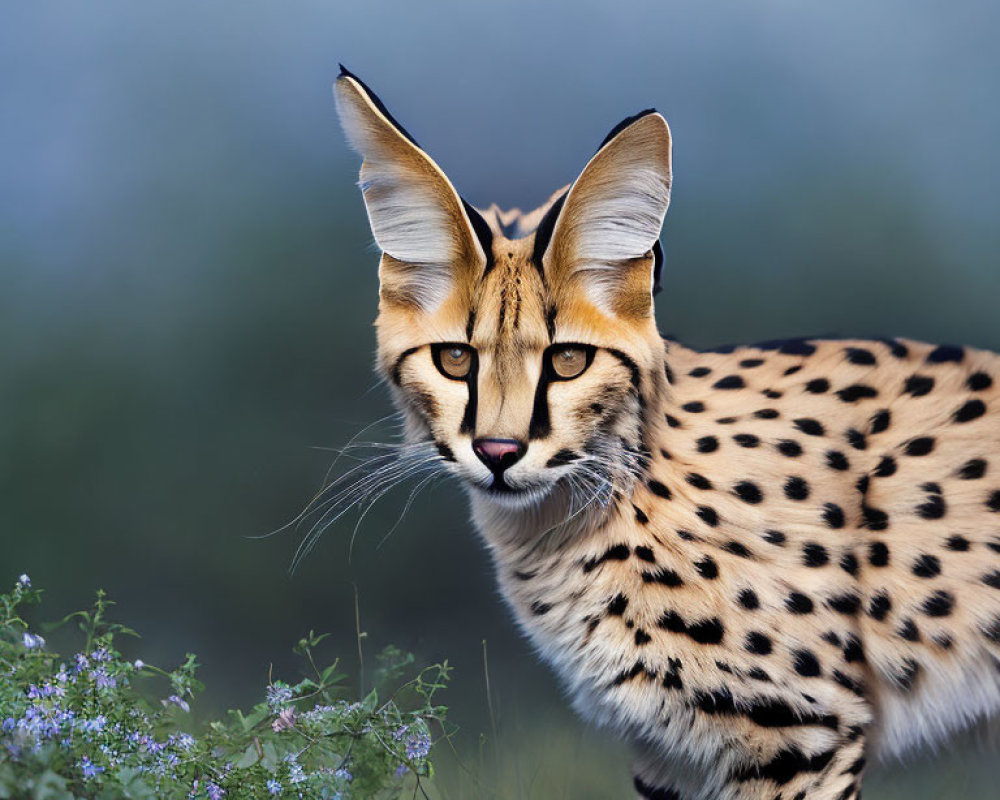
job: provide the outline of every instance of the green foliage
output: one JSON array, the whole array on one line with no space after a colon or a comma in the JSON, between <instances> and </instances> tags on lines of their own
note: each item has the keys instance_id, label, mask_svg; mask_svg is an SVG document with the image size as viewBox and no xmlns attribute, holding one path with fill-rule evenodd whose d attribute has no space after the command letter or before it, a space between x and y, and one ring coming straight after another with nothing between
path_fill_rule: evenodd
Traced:
<instances>
[{"instance_id":1,"label":"green foliage","mask_svg":"<svg viewBox=\"0 0 1000 800\"><path fill-rule=\"evenodd\" d=\"M0 800L126 800L315 798L319 800L360 800L426 796L423 788L433 775L430 753L435 732L443 736L446 710L435 698L448 682L451 670L446 662L417 670L413 656L390 646L379 655L375 688L360 698L352 693L336 661L325 666L317 657L317 648L325 637L311 632L294 647L305 663L306 676L294 684L272 679L266 687L266 698L248 711L232 710L223 719L196 726L190 716L190 704L203 687L196 679L197 659L191 654L172 672L124 658L115 646L116 638L136 633L106 618L112 603L99 591L93 609L69 615L51 628L75 622L84 641L81 650L68 659L48 650L44 637L32 631L21 615L24 607L39 603L42 593L23 575L9 593L0 594Z\"/></svg>"}]
</instances>

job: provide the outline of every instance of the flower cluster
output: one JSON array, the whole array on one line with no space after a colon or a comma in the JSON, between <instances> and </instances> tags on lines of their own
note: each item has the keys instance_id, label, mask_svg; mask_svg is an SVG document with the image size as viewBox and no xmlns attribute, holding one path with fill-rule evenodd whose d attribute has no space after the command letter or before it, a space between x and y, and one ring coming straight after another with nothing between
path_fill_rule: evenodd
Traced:
<instances>
[{"instance_id":1,"label":"flower cluster","mask_svg":"<svg viewBox=\"0 0 1000 800\"><path fill-rule=\"evenodd\" d=\"M431 778L432 729L443 730L446 709L434 702L435 694L446 686L450 669L446 663L412 671L413 657L388 647L381 658L381 673L395 679L385 702L375 690L360 698L351 695L336 663L320 668L314 654L323 637L311 633L295 647L309 668L308 676L294 684L274 680L266 688L265 700L248 711L231 711L224 719L195 727L190 718L191 704L201 687L195 678L197 663L193 654L171 672L123 657L116 647L116 637L133 632L105 619L110 603L101 592L93 609L68 616L62 623L76 622L84 636L83 646L67 658L48 651L46 641L21 618L22 608L39 602L41 594L23 574L8 594L0 594L0 797L41 796L60 798L128 798L176 800L249 800L277 798L323 798L337 800L397 797L403 788L414 791ZM408 670L416 674L404 681L400 675Z\"/></svg>"}]
</instances>

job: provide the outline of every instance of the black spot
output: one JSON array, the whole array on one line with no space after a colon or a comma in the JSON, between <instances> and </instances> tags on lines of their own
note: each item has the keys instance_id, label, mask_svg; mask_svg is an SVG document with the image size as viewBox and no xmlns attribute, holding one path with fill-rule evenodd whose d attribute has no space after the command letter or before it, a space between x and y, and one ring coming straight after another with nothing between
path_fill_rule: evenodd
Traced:
<instances>
[{"instance_id":1,"label":"black spot","mask_svg":"<svg viewBox=\"0 0 1000 800\"><path fill-rule=\"evenodd\" d=\"M993 512L1000 513L1000 489L992 492L986 501L986 505L989 510Z\"/></svg>"},{"instance_id":2,"label":"black spot","mask_svg":"<svg viewBox=\"0 0 1000 800\"><path fill-rule=\"evenodd\" d=\"M870 418L870 434L877 434L885 431L890 426L891 420L891 412L887 409L882 409Z\"/></svg>"},{"instance_id":3,"label":"black spot","mask_svg":"<svg viewBox=\"0 0 1000 800\"><path fill-rule=\"evenodd\" d=\"M544 602L536 601L531 604L531 612L535 615L539 616L544 615L550 611L553 605Z\"/></svg>"},{"instance_id":4,"label":"black spot","mask_svg":"<svg viewBox=\"0 0 1000 800\"><path fill-rule=\"evenodd\" d=\"M857 594L851 593L832 596L827 602L828 606L838 613L849 616L857 615L861 605L861 599Z\"/></svg>"},{"instance_id":5,"label":"black spot","mask_svg":"<svg viewBox=\"0 0 1000 800\"><path fill-rule=\"evenodd\" d=\"M785 369L783 373L784 376L789 376L801 371L803 365L795 365Z\"/></svg>"},{"instance_id":6,"label":"black spot","mask_svg":"<svg viewBox=\"0 0 1000 800\"><path fill-rule=\"evenodd\" d=\"M863 683L848 676L838 670L834 670L832 674L834 679L837 683L850 691L860 697L864 697L866 693ZM859 737L861 733L858 733L853 740Z\"/></svg>"},{"instance_id":7,"label":"black spot","mask_svg":"<svg viewBox=\"0 0 1000 800\"><path fill-rule=\"evenodd\" d=\"M546 467L550 468L567 465L580 458L579 454L569 449L561 449L554 454L546 463Z\"/></svg>"},{"instance_id":8,"label":"black spot","mask_svg":"<svg viewBox=\"0 0 1000 800\"><path fill-rule=\"evenodd\" d=\"M679 529L676 532L679 538L685 541L695 541L698 537L691 533L685 530Z\"/></svg>"},{"instance_id":9,"label":"black spot","mask_svg":"<svg viewBox=\"0 0 1000 800\"><path fill-rule=\"evenodd\" d=\"M884 542L877 541L869 543L869 562L872 567L884 567L888 566L890 559L890 555L888 546Z\"/></svg>"},{"instance_id":10,"label":"black spot","mask_svg":"<svg viewBox=\"0 0 1000 800\"><path fill-rule=\"evenodd\" d=\"M986 413L986 406L980 399L974 399L966 402L965 404L955 411L952 418L954 422L959 424L968 422L976 419L982 416Z\"/></svg>"},{"instance_id":11,"label":"black spot","mask_svg":"<svg viewBox=\"0 0 1000 800\"><path fill-rule=\"evenodd\" d=\"M814 419L808 418L800 418L793 421L794 426L803 433L813 436L824 436L825 430L820 422Z\"/></svg>"},{"instance_id":12,"label":"black spot","mask_svg":"<svg viewBox=\"0 0 1000 800\"><path fill-rule=\"evenodd\" d=\"M862 505L863 526L869 530L876 531L886 530L889 526L889 516L885 511L865 504Z\"/></svg>"},{"instance_id":13,"label":"black spot","mask_svg":"<svg viewBox=\"0 0 1000 800\"><path fill-rule=\"evenodd\" d=\"M863 450L867 449L867 439L863 433L854 428L851 428L847 430L845 435L848 442L852 447L858 450Z\"/></svg>"},{"instance_id":14,"label":"black spot","mask_svg":"<svg viewBox=\"0 0 1000 800\"><path fill-rule=\"evenodd\" d=\"M747 610L757 610L760 606L759 598L756 593L750 589L743 589L739 594L737 598L740 605Z\"/></svg>"},{"instance_id":15,"label":"black spot","mask_svg":"<svg viewBox=\"0 0 1000 800\"><path fill-rule=\"evenodd\" d=\"M842 570L852 576L857 576L859 569L859 563L857 557L852 553L844 553L841 557L839 564Z\"/></svg>"},{"instance_id":16,"label":"black spot","mask_svg":"<svg viewBox=\"0 0 1000 800\"><path fill-rule=\"evenodd\" d=\"M637 546L634 550L635 556L641 560L651 563L655 563L655 557L651 548L644 546Z\"/></svg>"},{"instance_id":17,"label":"black spot","mask_svg":"<svg viewBox=\"0 0 1000 800\"><path fill-rule=\"evenodd\" d=\"M909 691L913 686L920 671L920 665L913 658L906 658L900 668L890 677L898 689L905 691Z\"/></svg>"},{"instance_id":18,"label":"black spot","mask_svg":"<svg viewBox=\"0 0 1000 800\"><path fill-rule=\"evenodd\" d=\"M891 354L895 357L899 359L905 358L909 352L907 347L902 343L894 339L884 339L883 342L890 350Z\"/></svg>"},{"instance_id":19,"label":"black spot","mask_svg":"<svg viewBox=\"0 0 1000 800\"><path fill-rule=\"evenodd\" d=\"M912 571L915 576L922 578L931 578L940 575L941 571L941 563L938 557L928 554L922 554L913 562Z\"/></svg>"},{"instance_id":20,"label":"black spot","mask_svg":"<svg viewBox=\"0 0 1000 800\"><path fill-rule=\"evenodd\" d=\"M670 500L672 497L672 493L670 489L662 483L656 480L649 480L647 485L652 493L661 499Z\"/></svg>"},{"instance_id":21,"label":"black spot","mask_svg":"<svg viewBox=\"0 0 1000 800\"><path fill-rule=\"evenodd\" d=\"M647 514L638 507L633 505L635 513L635 518L638 523L645 525L649 523L649 518Z\"/></svg>"},{"instance_id":22,"label":"black spot","mask_svg":"<svg viewBox=\"0 0 1000 800\"><path fill-rule=\"evenodd\" d=\"M891 477L897 470L897 465L895 459L892 457L887 455L882 457L879 463L876 467L873 473L876 477Z\"/></svg>"},{"instance_id":23,"label":"black spot","mask_svg":"<svg viewBox=\"0 0 1000 800\"><path fill-rule=\"evenodd\" d=\"M740 367L747 368L754 368L759 366L764 363L764 359L758 359L755 358L751 359L744 359L739 362Z\"/></svg>"},{"instance_id":24,"label":"black spot","mask_svg":"<svg viewBox=\"0 0 1000 800\"><path fill-rule=\"evenodd\" d=\"M813 601L807 596L799 592L793 592L788 595L785 604L787 609L793 614L802 615L812 613L814 609Z\"/></svg>"},{"instance_id":25,"label":"black spot","mask_svg":"<svg viewBox=\"0 0 1000 800\"><path fill-rule=\"evenodd\" d=\"M744 388L745 384L743 378L738 375L730 375L722 378L715 382L712 388L722 390L731 390Z\"/></svg>"},{"instance_id":26,"label":"black spot","mask_svg":"<svg viewBox=\"0 0 1000 800\"><path fill-rule=\"evenodd\" d=\"M629 599L619 592L608 604L607 609L608 614L616 616L621 616L626 609L629 603Z\"/></svg>"},{"instance_id":27,"label":"black spot","mask_svg":"<svg viewBox=\"0 0 1000 800\"><path fill-rule=\"evenodd\" d=\"M839 505L832 503L826 503L823 508L822 517L827 527L834 529L839 529L844 527L845 523L845 516L843 510Z\"/></svg>"},{"instance_id":28,"label":"black spot","mask_svg":"<svg viewBox=\"0 0 1000 800\"><path fill-rule=\"evenodd\" d=\"M933 451L935 444L935 438L926 436L915 438L906 443L904 451L907 456L925 456Z\"/></svg>"},{"instance_id":29,"label":"black spot","mask_svg":"<svg viewBox=\"0 0 1000 800\"><path fill-rule=\"evenodd\" d=\"M646 583L653 583L673 588L675 588L683 585L683 580L674 570L663 567L661 567L655 571L642 573L642 580Z\"/></svg>"},{"instance_id":30,"label":"black spot","mask_svg":"<svg viewBox=\"0 0 1000 800\"><path fill-rule=\"evenodd\" d=\"M790 476L787 480L784 486L784 492L787 498L796 501L802 501L808 498L810 494L810 489L807 482L802 478L798 476Z\"/></svg>"},{"instance_id":31,"label":"black spot","mask_svg":"<svg viewBox=\"0 0 1000 800\"><path fill-rule=\"evenodd\" d=\"M944 649L948 650L952 648L954 641L950 635L944 634L936 634L931 637L935 644Z\"/></svg>"},{"instance_id":32,"label":"black spot","mask_svg":"<svg viewBox=\"0 0 1000 800\"><path fill-rule=\"evenodd\" d=\"M716 527L719 523L719 518L717 512L712 507L706 506L699 506L696 513L702 521L711 527Z\"/></svg>"},{"instance_id":33,"label":"black spot","mask_svg":"<svg viewBox=\"0 0 1000 800\"><path fill-rule=\"evenodd\" d=\"M744 558L753 558L753 554L745 546L738 542L732 540L724 544L723 549L731 554Z\"/></svg>"},{"instance_id":34,"label":"black spot","mask_svg":"<svg viewBox=\"0 0 1000 800\"><path fill-rule=\"evenodd\" d=\"M765 408L754 412L754 417L761 419L765 419L769 420L778 418L781 414L775 409Z\"/></svg>"},{"instance_id":35,"label":"black spot","mask_svg":"<svg viewBox=\"0 0 1000 800\"><path fill-rule=\"evenodd\" d=\"M689 376L693 377L698 378L706 376L710 374L712 370L707 367L697 367L689 371Z\"/></svg>"},{"instance_id":36,"label":"black spot","mask_svg":"<svg viewBox=\"0 0 1000 800\"><path fill-rule=\"evenodd\" d=\"M747 651L759 655L767 655L772 652L773 646L769 637L762 633L758 632L750 632L746 637L744 646Z\"/></svg>"},{"instance_id":37,"label":"black spot","mask_svg":"<svg viewBox=\"0 0 1000 800\"><path fill-rule=\"evenodd\" d=\"M794 668L798 674L804 677L816 677L820 675L821 671L819 663L815 655L811 652L807 650L800 650L793 653L795 659Z\"/></svg>"},{"instance_id":38,"label":"black spot","mask_svg":"<svg viewBox=\"0 0 1000 800\"><path fill-rule=\"evenodd\" d=\"M651 641L651 637L648 633L641 629L636 629L634 637L635 645L640 646L647 644Z\"/></svg>"},{"instance_id":39,"label":"black spot","mask_svg":"<svg viewBox=\"0 0 1000 800\"><path fill-rule=\"evenodd\" d=\"M967 388L973 391L983 391L993 386L993 378L984 372L976 372L969 376L966 382Z\"/></svg>"},{"instance_id":40,"label":"black spot","mask_svg":"<svg viewBox=\"0 0 1000 800\"><path fill-rule=\"evenodd\" d=\"M703 490L709 490L713 488L711 481L702 475L697 473L688 473L685 478L689 484L695 488Z\"/></svg>"},{"instance_id":41,"label":"black spot","mask_svg":"<svg viewBox=\"0 0 1000 800\"><path fill-rule=\"evenodd\" d=\"M733 435L734 442L738 445L745 448L754 448L760 445L760 439L756 435L745 433Z\"/></svg>"},{"instance_id":42,"label":"black spot","mask_svg":"<svg viewBox=\"0 0 1000 800\"><path fill-rule=\"evenodd\" d=\"M718 439L714 436L705 436L697 440L696 445L698 452L703 453L710 453L716 451L719 447Z\"/></svg>"},{"instance_id":43,"label":"black spot","mask_svg":"<svg viewBox=\"0 0 1000 800\"><path fill-rule=\"evenodd\" d=\"M779 391L771 389L765 389L767 390L762 390L761 394L770 399L778 399L782 397L783 393Z\"/></svg>"},{"instance_id":44,"label":"black spot","mask_svg":"<svg viewBox=\"0 0 1000 800\"><path fill-rule=\"evenodd\" d=\"M969 461L961 467L958 474L961 479L966 480L972 480L981 479L985 474L988 466L986 460L977 458Z\"/></svg>"},{"instance_id":45,"label":"black spot","mask_svg":"<svg viewBox=\"0 0 1000 800\"><path fill-rule=\"evenodd\" d=\"M747 677L756 680L769 683L773 682L769 674L759 667L754 667L746 672Z\"/></svg>"},{"instance_id":46,"label":"black spot","mask_svg":"<svg viewBox=\"0 0 1000 800\"><path fill-rule=\"evenodd\" d=\"M727 425L735 423L738 419L735 417L723 417L717 419L716 422L718 424Z\"/></svg>"},{"instance_id":47,"label":"black spot","mask_svg":"<svg viewBox=\"0 0 1000 800\"><path fill-rule=\"evenodd\" d=\"M942 617L949 616L952 612L955 602L953 595L946 591L938 590L926 598L922 606L923 613L931 617Z\"/></svg>"},{"instance_id":48,"label":"black spot","mask_svg":"<svg viewBox=\"0 0 1000 800\"><path fill-rule=\"evenodd\" d=\"M841 451L831 450L826 452L826 461L829 468L840 471L845 471L850 468L850 464L847 458Z\"/></svg>"},{"instance_id":49,"label":"black spot","mask_svg":"<svg viewBox=\"0 0 1000 800\"><path fill-rule=\"evenodd\" d=\"M935 382L933 377L916 374L907 379L904 385L903 392L914 397L919 397L927 395L934 388Z\"/></svg>"},{"instance_id":50,"label":"black spot","mask_svg":"<svg viewBox=\"0 0 1000 800\"><path fill-rule=\"evenodd\" d=\"M857 492L863 495L868 492L870 481L870 477L867 475L863 475L856 480L855 485Z\"/></svg>"},{"instance_id":51,"label":"black spot","mask_svg":"<svg viewBox=\"0 0 1000 800\"><path fill-rule=\"evenodd\" d=\"M676 612L671 611L663 613L658 622L658 626L672 632L685 634L699 644L720 644L724 637L724 627L718 618L713 618L702 620L689 624L684 621Z\"/></svg>"},{"instance_id":52,"label":"black spot","mask_svg":"<svg viewBox=\"0 0 1000 800\"><path fill-rule=\"evenodd\" d=\"M457 460L451 448L446 443L435 441L435 445L438 452L445 461L452 462L456 462Z\"/></svg>"},{"instance_id":53,"label":"black spot","mask_svg":"<svg viewBox=\"0 0 1000 800\"><path fill-rule=\"evenodd\" d=\"M763 499L763 495L759 487L754 483L750 481L742 481L734 485L733 492L743 501L750 504L757 504L761 503Z\"/></svg>"},{"instance_id":54,"label":"black spot","mask_svg":"<svg viewBox=\"0 0 1000 800\"><path fill-rule=\"evenodd\" d=\"M705 556L704 558L694 564L695 567L702 577L710 580L718 577L718 566L714 559L709 556Z\"/></svg>"},{"instance_id":55,"label":"black spot","mask_svg":"<svg viewBox=\"0 0 1000 800\"><path fill-rule=\"evenodd\" d=\"M816 543L807 543L803 548L803 562L807 567L816 568L822 567L829 563L829 555L827 550L823 545Z\"/></svg>"},{"instance_id":56,"label":"black spot","mask_svg":"<svg viewBox=\"0 0 1000 800\"><path fill-rule=\"evenodd\" d=\"M925 502L917 506L916 510L919 516L926 520L942 519L946 514L947 508L944 498L941 494L930 494L927 498Z\"/></svg>"},{"instance_id":57,"label":"black spot","mask_svg":"<svg viewBox=\"0 0 1000 800\"><path fill-rule=\"evenodd\" d=\"M786 537L784 533L776 530L770 530L765 533L763 538L769 543L778 546L783 546L786 541Z\"/></svg>"},{"instance_id":58,"label":"black spot","mask_svg":"<svg viewBox=\"0 0 1000 800\"><path fill-rule=\"evenodd\" d=\"M692 401L682 405L681 408L685 411L691 413L700 413L705 411L705 404L699 401Z\"/></svg>"},{"instance_id":59,"label":"black spot","mask_svg":"<svg viewBox=\"0 0 1000 800\"><path fill-rule=\"evenodd\" d=\"M883 621L891 610L892 606L891 598L883 591L876 594L870 599L867 610L868 616L877 621Z\"/></svg>"},{"instance_id":60,"label":"black spot","mask_svg":"<svg viewBox=\"0 0 1000 800\"><path fill-rule=\"evenodd\" d=\"M853 634L847 634L846 641L842 653L844 658L847 663L854 663L864 661L864 652L860 640Z\"/></svg>"},{"instance_id":61,"label":"black spot","mask_svg":"<svg viewBox=\"0 0 1000 800\"><path fill-rule=\"evenodd\" d=\"M990 640L996 643L1000 643L1000 617L995 617L989 626L981 628L984 635Z\"/></svg>"},{"instance_id":62,"label":"black spot","mask_svg":"<svg viewBox=\"0 0 1000 800\"><path fill-rule=\"evenodd\" d=\"M952 345L941 345L936 348L928 355L926 360L930 363L961 362L964 357L964 348Z\"/></svg>"},{"instance_id":63,"label":"black spot","mask_svg":"<svg viewBox=\"0 0 1000 800\"><path fill-rule=\"evenodd\" d=\"M583 570L586 573L590 572L598 566L602 564L606 561L624 561L630 556L631 550L626 544L619 544L611 547L603 554L599 557L591 559L584 563Z\"/></svg>"},{"instance_id":64,"label":"black spot","mask_svg":"<svg viewBox=\"0 0 1000 800\"><path fill-rule=\"evenodd\" d=\"M770 781L782 787L802 772L818 773L824 770L836 754L835 749L808 757L797 746L780 751L767 763L749 763L735 770L731 778L739 783L757 780Z\"/></svg>"},{"instance_id":65,"label":"black spot","mask_svg":"<svg viewBox=\"0 0 1000 800\"><path fill-rule=\"evenodd\" d=\"M595 414L599 415L603 414L604 410L604 406L601 404L596 402L590 404L590 410ZM677 420L669 415L667 415L667 421L669 425L670 423L672 428L677 426L675 424L671 424L671 419L675 423L677 423Z\"/></svg>"},{"instance_id":66,"label":"black spot","mask_svg":"<svg viewBox=\"0 0 1000 800\"><path fill-rule=\"evenodd\" d=\"M875 357L871 351L861 348L850 347L846 349L847 360L851 363L861 365L874 365L877 363Z\"/></svg>"},{"instance_id":67,"label":"black spot","mask_svg":"<svg viewBox=\"0 0 1000 800\"><path fill-rule=\"evenodd\" d=\"M805 390L810 393L819 394L827 392L830 388L830 384L828 380L824 378L817 378L811 380L805 384Z\"/></svg>"},{"instance_id":68,"label":"black spot","mask_svg":"<svg viewBox=\"0 0 1000 800\"><path fill-rule=\"evenodd\" d=\"M669 414L665 414L665 419L668 424L671 428L678 428L682 427L682 423L675 417ZM594 408L593 404L591 407Z\"/></svg>"},{"instance_id":69,"label":"black spot","mask_svg":"<svg viewBox=\"0 0 1000 800\"><path fill-rule=\"evenodd\" d=\"M870 399L878 396L878 391L870 386L859 384L855 384L840 390L836 393L842 402L849 403L857 402L863 399Z\"/></svg>"},{"instance_id":70,"label":"black spot","mask_svg":"<svg viewBox=\"0 0 1000 800\"><path fill-rule=\"evenodd\" d=\"M984 574L981 578L982 583L995 589L1000 589L1000 570L995 570L989 573Z\"/></svg>"},{"instance_id":71,"label":"black spot","mask_svg":"<svg viewBox=\"0 0 1000 800\"><path fill-rule=\"evenodd\" d=\"M841 641L839 635L834 631L830 630L823 633L820 638L824 641L834 646L839 647L841 646Z\"/></svg>"},{"instance_id":72,"label":"black spot","mask_svg":"<svg viewBox=\"0 0 1000 800\"><path fill-rule=\"evenodd\" d=\"M950 550L958 552L964 552L970 550L970 541L961 535L953 535L946 540L945 546Z\"/></svg>"},{"instance_id":73,"label":"black spot","mask_svg":"<svg viewBox=\"0 0 1000 800\"><path fill-rule=\"evenodd\" d=\"M779 452L787 457L797 457L802 454L803 450L800 444L793 440L782 440L776 445Z\"/></svg>"}]
</instances>

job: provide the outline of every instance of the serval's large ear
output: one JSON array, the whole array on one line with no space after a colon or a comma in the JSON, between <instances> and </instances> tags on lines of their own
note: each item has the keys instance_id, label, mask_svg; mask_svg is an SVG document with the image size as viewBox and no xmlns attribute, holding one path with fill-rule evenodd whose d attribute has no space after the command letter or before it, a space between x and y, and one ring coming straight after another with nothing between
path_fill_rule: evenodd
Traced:
<instances>
[{"instance_id":1,"label":"serval's large ear","mask_svg":"<svg viewBox=\"0 0 1000 800\"><path fill-rule=\"evenodd\" d=\"M612 130L568 192L554 216L549 234L540 226L535 252L552 284L585 292L589 301L606 312L625 317L649 317L652 313L652 294L656 288L661 257L658 238L669 203L671 180L671 140L669 128L663 116L651 109L626 119Z\"/></svg>"},{"instance_id":2,"label":"serval's large ear","mask_svg":"<svg viewBox=\"0 0 1000 800\"><path fill-rule=\"evenodd\" d=\"M373 235L383 254L380 273L382 299L432 309L437 308L462 278L482 272L489 257L479 237L489 232L478 213L464 202L439 167L392 116L379 99L360 79L342 67L334 88L340 120L351 146L363 156L359 182L364 198Z\"/></svg>"}]
</instances>

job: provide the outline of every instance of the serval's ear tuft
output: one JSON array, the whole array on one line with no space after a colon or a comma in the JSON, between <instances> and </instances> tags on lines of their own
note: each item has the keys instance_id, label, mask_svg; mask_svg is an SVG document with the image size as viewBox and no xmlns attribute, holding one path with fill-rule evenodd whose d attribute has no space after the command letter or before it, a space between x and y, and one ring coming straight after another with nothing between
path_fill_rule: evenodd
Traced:
<instances>
[{"instance_id":1,"label":"serval's ear tuft","mask_svg":"<svg viewBox=\"0 0 1000 800\"><path fill-rule=\"evenodd\" d=\"M382 297L432 310L438 307L464 277L482 272L489 256L469 215L477 213L462 200L444 173L388 111L379 98L358 78L341 66L341 73L333 87L342 126L351 146L363 156L359 182L364 198L373 235L384 254L381 267Z\"/></svg>"},{"instance_id":2,"label":"serval's ear tuft","mask_svg":"<svg viewBox=\"0 0 1000 800\"><path fill-rule=\"evenodd\" d=\"M612 130L566 195L541 259L545 271L554 282L585 291L590 301L606 312L628 317L649 317L652 313L652 294L657 286L662 255L657 241L669 203L671 180L671 140L669 128L664 118L652 108L625 120Z\"/></svg>"}]
</instances>

